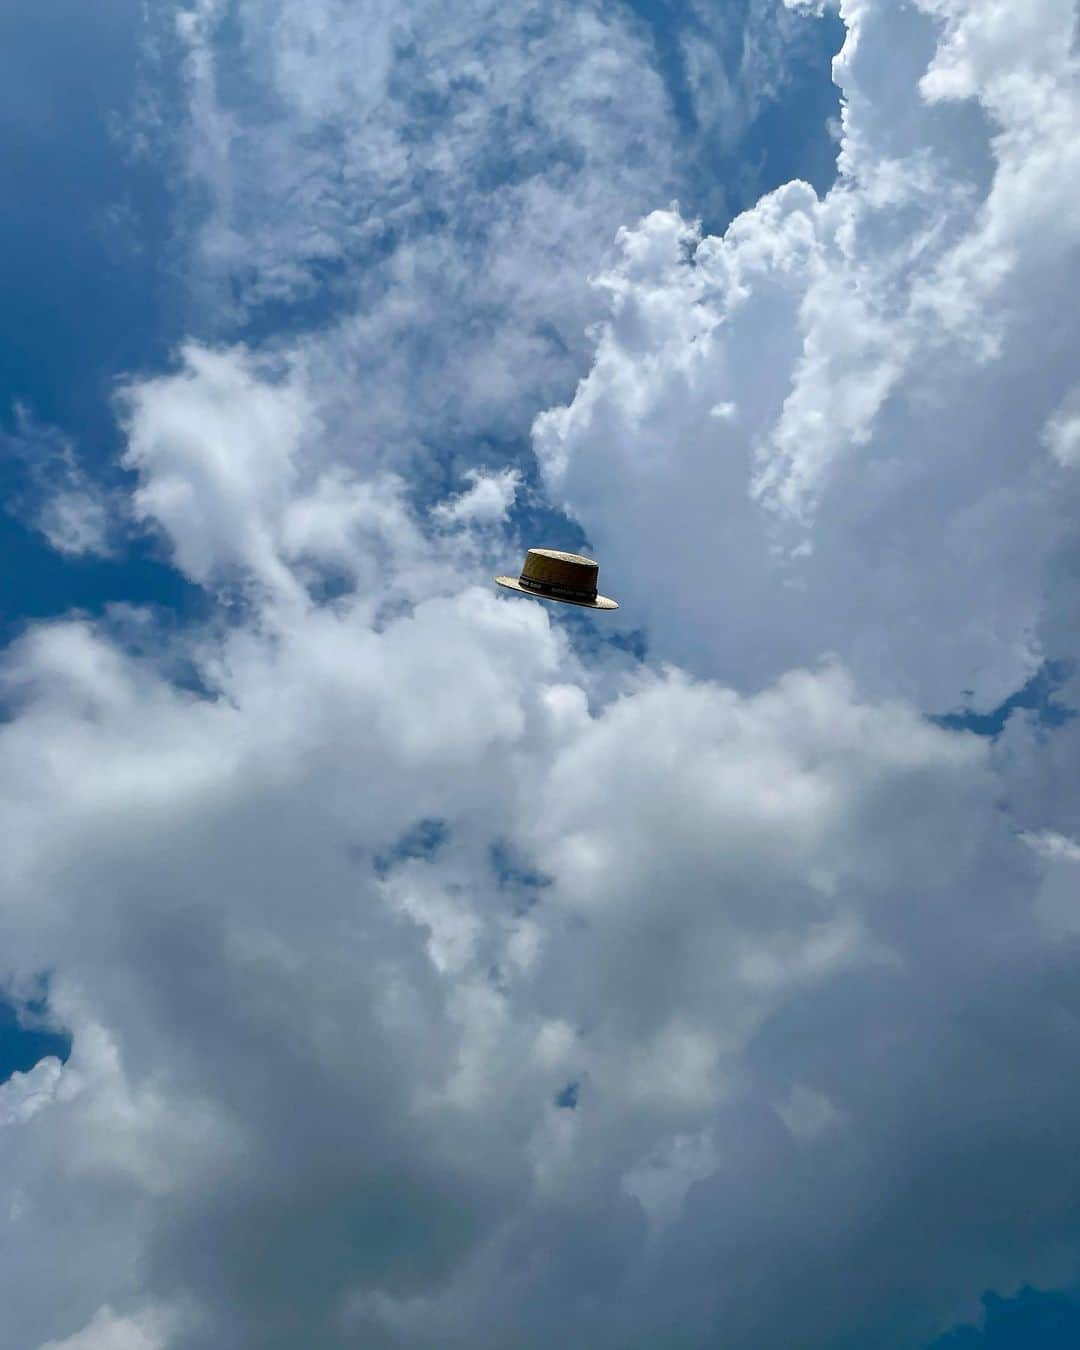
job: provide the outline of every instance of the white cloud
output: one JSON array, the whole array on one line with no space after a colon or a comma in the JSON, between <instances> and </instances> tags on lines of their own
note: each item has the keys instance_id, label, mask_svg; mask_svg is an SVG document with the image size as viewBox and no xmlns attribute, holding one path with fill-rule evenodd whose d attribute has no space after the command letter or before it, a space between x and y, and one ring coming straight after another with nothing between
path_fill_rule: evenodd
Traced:
<instances>
[{"instance_id":1,"label":"white cloud","mask_svg":"<svg viewBox=\"0 0 1080 1350\"><path fill-rule=\"evenodd\" d=\"M986 978L994 924L983 949L972 926L1016 910L1006 885L1025 846L988 822L995 789L984 744L933 728L903 706L863 705L842 671L801 672L751 700L672 670L641 677L590 711L591 672L579 666L543 610L484 590L432 598L373 632L360 598L329 608L263 608L259 621L193 647L214 698L186 696L85 623L45 627L8 653L7 688L21 711L5 728L0 808L17 844L4 858L11 960L54 969L54 1006L76 1037L63 1091L3 1170L19 1187L25 1258L7 1276L32 1290L38 1251L56 1249L51 1217L60 1196L85 1196L63 1219L66 1244L86 1242L84 1222L111 1239L71 1266L85 1323L103 1296L193 1299L206 1327L175 1344L348 1343L358 1317L376 1345L406 1318L409 1345L440 1344L495 1324L505 1345L553 1335L548 1281L579 1309L579 1276L545 1265L507 1281L517 1244L547 1224L592 1251L610 1228L631 1270L699 1228L680 1196L698 1196L709 1158L678 1143L710 1131L720 1161L738 1138L721 1114L747 1098L774 1101L804 1086L866 1125L865 1073L837 1081L854 1047L846 1035L812 1061L760 1070L760 1038L782 1010L888 967L924 984L948 953L963 949L966 979ZM498 841L554 879L524 915L494 876L487 852ZM380 881L371 865L419 816L446 820L448 836L433 858L398 862ZM623 1344L624 1325L585 1320L592 1344ZM569 1080L582 1083L574 1111L551 1104ZM40 1307L14 1299L20 1327L40 1326ZM255 1284L244 1254L258 1231L261 1256ZM634 1196L660 1221L647 1243ZM120 1278L139 1252L147 1284ZM527 926L532 959L516 961L513 946ZM312 1287L305 1253L317 1254L323 1275Z\"/></svg>"},{"instance_id":2,"label":"white cloud","mask_svg":"<svg viewBox=\"0 0 1080 1350\"><path fill-rule=\"evenodd\" d=\"M449 502L436 504L431 514L439 524L471 522L478 524L498 524L507 522L507 514L521 485L521 475L517 470L509 469L498 472L486 474L476 470L469 470L466 476L473 486Z\"/></svg>"},{"instance_id":3,"label":"white cloud","mask_svg":"<svg viewBox=\"0 0 1080 1350\"><path fill-rule=\"evenodd\" d=\"M1047 421L1043 433L1043 443L1058 462L1065 467L1080 465L1080 388L1074 387Z\"/></svg>"},{"instance_id":4,"label":"white cloud","mask_svg":"<svg viewBox=\"0 0 1080 1350\"><path fill-rule=\"evenodd\" d=\"M364 478L346 463L327 463L315 393L317 382L302 363L260 358L241 346L222 350L189 343L179 354L180 370L128 385L122 399L129 439L124 463L141 473L132 508L139 519L165 533L177 566L195 582L235 598L252 590L281 609L303 611L326 582L340 582L375 615L390 614L430 594L449 594L466 579L478 581L503 561L503 536L492 529L503 524L522 482L519 471L466 472L472 487L430 509L440 532L435 541L424 536L423 523L409 505L406 479L386 470Z\"/></svg>"},{"instance_id":5,"label":"white cloud","mask_svg":"<svg viewBox=\"0 0 1080 1350\"><path fill-rule=\"evenodd\" d=\"M158 1319L152 1314L133 1318L116 1316L110 1306L104 1305L95 1315L93 1319L82 1331L60 1341L50 1341L40 1346L38 1350L162 1350L166 1343L161 1337L155 1326Z\"/></svg>"},{"instance_id":6,"label":"white cloud","mask_svg":"<svg viewBox=\"0 0 1080 1350\"><path fill-rule=\"evenodd\" d=\"M593 368L569 405L538 417L533 441L551 492L582 520L633 610L645 615L658 653L752 688L792 664L838 651L867 686L912 697L930 711L957 706L961 689L973 688L976 707L992 707L1025 680L1045 653L1038 642L1045 568L1069 534L1054 508L1062 489L1035 451L1047 414L1075 377L1066 353L1076 344L1075 317L1059 305L1078 231L1068 169L1078 149L1076 60L1070 46L1072 6L1049 1L1026 8L1017 33L978 6L847 3L848 40L833 66L846 94L840 180L821 202L805 184L788 184L732 223L723 238L708 238L676 212L656 212L620 235L618 260L597 279L610 311L599 331ZM972 101L958 106L960 70ZM733 410L721 420L707 414L721 404ZM950 22L936 30L929 11Z\"/></svg>"},{"instance_id":7,"label":"white cloud","mask_svg":"<svg viewBox=\"0 0 1080 1350\"><path fill-rule=\"evenodd\" d=\"M87 492L69 492L57 493L45 504L38 523L52 547L63 553L76 555L87 554L102 554L109 551L106 544L107 518L100 498Z\"/></svg>"},{"instance_id":8,"label":"white cloud","mask_svg":"<svg viewBox=\"0 0 1080 1350\"><path fill-rule=\"evenodd\" d=\"M801 1084L794 1084L786 1102L776 1108L786 1126L798 1141L813 1141L838 1124L841 1118L835 1107L825 1095Z\"/></svg>"},{"instance_id":9,"label":"white cloud","mask_svg":"<svg viewBox=\"0 0 1080 1350\"><path fill-rule=\"evenodd\" d=\"M1022 833L1021 837L1044 862L1043 878L1035 904L1035 910L1049 935L1058 940L1070 940L1080 934L1080 878L1075 869L1080 860L1080 845L1073 839L1050 829L1035 833Z\"/></svg>"},{"instance_id":10,"label":"white cloud","mask_svg":"<svg viewBox=\"0 0 1080 1350\"><path fill-rule=\"evenodd\" d=\"M1074 840L1052 831L1045 831L1039 834L1029 834L1023 836L1025 840L1037 853L1051 860L1061 860L1069 862L1080 862L1080 845Z\"/></svg>"},{"instance_id":11,"label":"white cloud","mask_svg":"<svg viewBox=\"0 0 1080 1350\"><path fill-rule=\"evenodd\" d=\"M50 1102L54 1096L62 1071L60 1061L53 1055L42 1059L27 1072L15 1071L0 1087L0 1126L11 1125L27 1121Z\"/></svg>"},{"instance_id":12,"label":"white cloud","mask_svg":"<svg viewBox=\"0 0 1080 1350\"><path fill-rule=\"evenodd\" d=\"M129 439L124 465L143 472L144 481L134 495L134 508L140 519L156 521L171 537L178 566L193 580L205 584L223 569L245 567L268 586L291 590L291 579L282 568L269 532L287 506L296 483L294 464L308 409L294 384L272 384L259 378L243 350L234 356L188 345L182 353L183 372L134 385L127 391Z\"/></svg>"},{"instance_id":13,"label":"white cloud","mask_svg":"<svg viewBox=\"0 0 1080 1350\"><path fill-rule=\"evenodd\" d=\"M717 1166L714 1145L707 1131L697 1135L675 1135L654 1155L642 1160L623 1177L623 1188L640 1202L653 1224L662 1227L668 1226L679 1216L687 1190L695 1181L702 1180L713 1174Z\"/></svg>"}]
</instances>

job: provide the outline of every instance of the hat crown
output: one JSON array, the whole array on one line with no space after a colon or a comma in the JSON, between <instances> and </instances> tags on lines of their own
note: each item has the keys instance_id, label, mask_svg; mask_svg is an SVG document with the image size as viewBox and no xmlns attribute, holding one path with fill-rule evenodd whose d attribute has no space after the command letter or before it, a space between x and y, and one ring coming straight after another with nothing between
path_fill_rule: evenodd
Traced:
<instances>
[{"instance_id":1,"label":"hat crown","mask_svg":"<svg viewBox=\"0 0 1080 1350\"><path fill-rule=\"evenodd\" d=\"M497 584L543 598L608 610L618 609L618 602L598 594L597 582L599 569L595 560L580 555L552 549L530 548L527 552L522 569L517 579L501 576L494 577Z\"/></svg>"},{"instance_id":2,"label":"hat crown","mask_svg":"<svg viewBox=\"0 0 1080 1350\"><path fill-rule=\"evenodd\" d=\"M541 582L547 582L584 590L595 590L598 576L598 564L593 560L576 554L546 549L529 549L521 573L521 578Z\"/></svg>"}]
</instances>

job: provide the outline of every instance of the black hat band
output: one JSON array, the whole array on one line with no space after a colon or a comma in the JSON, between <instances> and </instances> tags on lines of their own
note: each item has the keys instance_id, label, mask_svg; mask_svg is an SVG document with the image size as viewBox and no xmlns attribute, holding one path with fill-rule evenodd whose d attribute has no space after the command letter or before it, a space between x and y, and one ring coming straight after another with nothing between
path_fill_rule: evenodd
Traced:
<instances>
[{"instance_id":1,"label":"black hat band","mask_svg":"<svg viewBox=\"0 0 1080 1350\"><path fill-rule=\"evenodd\" d=\"M521 575L519 579L519 584L526 589L548 595L587 602L595 601L598 593L596 589L588 590L560 585L555 583L531 579Z\"/></svg>"}]
</instances>

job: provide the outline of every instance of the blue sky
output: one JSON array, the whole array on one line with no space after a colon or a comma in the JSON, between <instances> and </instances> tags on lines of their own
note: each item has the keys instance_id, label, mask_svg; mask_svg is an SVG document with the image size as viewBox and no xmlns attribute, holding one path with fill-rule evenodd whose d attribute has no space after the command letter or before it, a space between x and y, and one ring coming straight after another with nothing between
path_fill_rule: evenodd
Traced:
<instances>
[{"instance_id":1,"label":"blue sky","mask_svg":"<svg viewBox=\"0 0 1080 1350\"><path fill-rule=\"evenodd\" d=\"M992 1295L984 1296L984 1319L980 1328L969 1324L960 1327L935 1341L931 1350L976 1350L980 1347L990 1350L1018 1350L1030 1346L1045 1350L1060 1350L1075 1344L1080 1331L1080 1307L1076 1300L1060 1293L1048 1293L1027 1287L1013 1298L1005 1299Z\"/></svg>"},{"instance_id":2,"label":"blue sky","mask_svg":"<svg viewBox=\"0 0 1080 1350\"><path fill-rule=\"evenodd\" d=\"M0 13L0 130L6 202L0 234L0 466L1 830L10 840L0 934L0 1138L19 1255L9 1274L12 1316L31 1350L207 1350L213 1344L414 1350L476 1343L478 1326L515 1350L573 1319L597 1346L787 1345L774 1305L808 1307L796 1350L865 1342L896 1350L1054 1350L1077 1342L1079 1255L1066 1136L1080 1109L1063 1079L1075 1047L1076 575L1072 477L1080 452L1072 321L1054 306L1077 241L1050 167L1016 150L1043 114L1063 160L1077 77L1062 0L999 31L967 0L868 0L839 69L847 110L829 72L860 6L646 0L389 10L345 1L55 4ZM536 542L596 556L618 616L479 597ZM70 1278L50 1302L33 1252L54 1244ZM274 1289L240 1255L260 1233Z\"/></svg>"},{"instance_id":3,"label":"blue sky","mask_svg":"<svg viewBox=\"0 0 1080 1350\"><path fill-rule=\"evenodd\" d=\"M88 471L114 482L121 442L112 404L113 385L125 372L164 361L178 336L183 293L169 274L176 261L169 246L176 227L168 164L158 158L134 159L125 146L122 128L134 104L140 51L140 6L133 2L111 5L94 17L75 2L32 11L6 10L0 21L3 42L6 199L0 260L5 305L0 331L3 430L15 435L14 405L22 403L36 422L59 428L73 440ZM199 600L147 541L131 540L119 557L67 559L57 553L20 517L7 510L0 519L3 565L0 613L7 636L25 622L77 607L95 611L110 601L163 604L183 610ZM22 488L24 463L5 453L2 472L6 501Z\"/></svg>"},{"instance_id":4,"label":"blue sky","mask_svg":"<svg viewBox=\"0 0 1080 1350\"><path fill-rule=\"evenodd\" d=\"M46 1013L45 999L35 1002L28 1002L17 1009L9 1004L0 1005L0 1081L6 1080L15 1072L25 1073L44 1057L51 1055L65 1061L70 1051L70 1041L66 1035L35 1024L35 1012L39 1020Z\"/></svg>"}]
</instances>

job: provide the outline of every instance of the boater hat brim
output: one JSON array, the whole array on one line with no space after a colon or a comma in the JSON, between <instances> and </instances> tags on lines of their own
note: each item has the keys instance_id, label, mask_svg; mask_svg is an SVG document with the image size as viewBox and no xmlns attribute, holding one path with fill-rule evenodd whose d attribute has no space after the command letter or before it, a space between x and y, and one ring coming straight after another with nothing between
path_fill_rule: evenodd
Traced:
<instances>
[{"instance_id":1,"label":"boater hat brim","mask_svg":"<svg viewBox=\"0 0 1080 1350\"><path fill-rule=\"evenodd\" d=\"M577 600L545 594L522 586L517 578L505 576L497 576L493 579L499 584L534 598L598 609L613 610L618 608L618 602L608 597L597 595L596 600Z\"/></svg>"}]
</instances>

